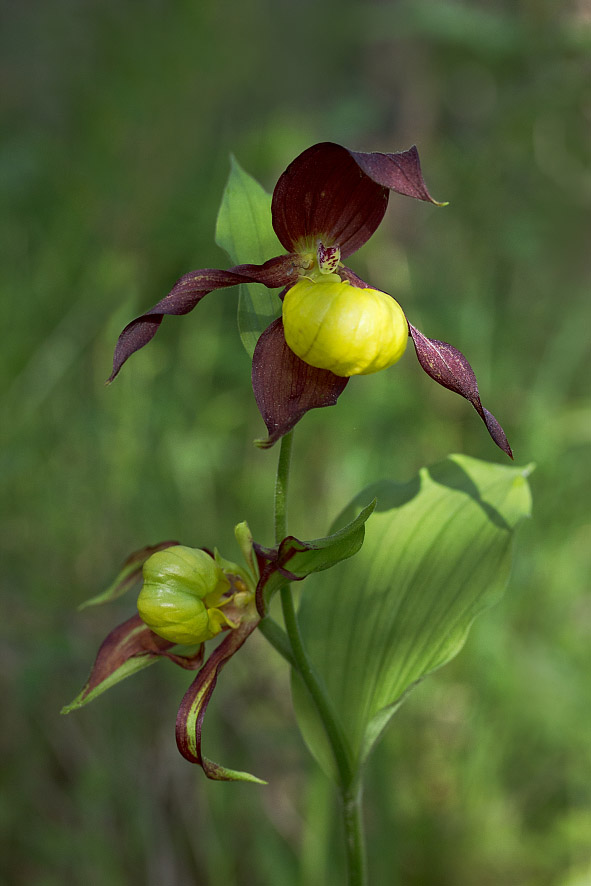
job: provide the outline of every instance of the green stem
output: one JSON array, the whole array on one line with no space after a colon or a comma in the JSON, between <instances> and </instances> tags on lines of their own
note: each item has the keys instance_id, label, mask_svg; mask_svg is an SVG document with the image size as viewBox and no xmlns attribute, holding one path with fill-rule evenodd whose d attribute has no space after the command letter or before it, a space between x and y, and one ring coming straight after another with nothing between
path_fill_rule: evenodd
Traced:
<instances>
[{"instance_id":1,"label":"green stem","mask_svg":"<svg viewBox=\"0 0 591 886\"><path fill-rule=\"evenodd\" d=\"M287 498L289 482L289 476L293 438L293 430L281 438L280 450L275 487L274 506L274 518L275 542L277 545L287 536Z\"/></svg>"},{"instance_id":2,"label":"green stem","mask_svg":"<svg viewBox=\"0 0 591 886\"><path fill-rule=\"evenodd\" d=\"M290 586L287 585L280 590L282 608L287 636L289 637L297 669L313 700L321 719L333 752L338 773L341 790L347 790L354 780L354 774L349 748L339 720L334 712L332 704L308 657L302 640Z\"/></svg>"},{"instance_id":3,"label":"green stem","mask_svg":"<svg viewBox=\"0 0 591 886\"><path fill-rule=\"evenodd\" d=\"M362 791L360 785L349 790L342 790L343 819L344 825L348 868L349 886L364 886L367 881L367 873L362 805Z\"/></svg>"},{"instance_id":4,"label":"green stem","mask_svg":"<svg viewBox=\"0 0 591 886\"><path fill-rule=\"evenodd\" d=\"M350 749L339 719L326 692L307 655L300 631L291 588L287 584L280 592L286 634L291 645L292 663L302 679L316 707L332 749L338 774L343 811L349 886L363 886L366 882L365 848L362 821L361 791L351 757ZM287 534L287 498L293 435L293 431L282 438L276 478L274 519L275 529L275 543L279 544ZM285 655L283 648L269 636L274 645ZM270 632L277 641L279 636L274 629Z\"/></svg>"},{"instance_id":5,"label":"green stem","mask_svg":"<svg viewBox=\"0 0 591 886\"><path fill-rule=\"evenodd\" d=\"M297 664L293 654L289 639L283 629L269 615L259 622L258 628L268 641L275 649L291 666L297 670Z\"/></svg>"}]
</instances>

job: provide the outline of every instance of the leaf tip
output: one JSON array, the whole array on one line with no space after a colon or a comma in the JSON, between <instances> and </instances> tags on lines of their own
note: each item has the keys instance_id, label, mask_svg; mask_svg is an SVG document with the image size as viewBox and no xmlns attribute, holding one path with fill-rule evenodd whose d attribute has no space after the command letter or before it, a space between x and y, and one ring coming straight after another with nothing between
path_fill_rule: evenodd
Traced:
<instances>
[{"instance_id":1,"label":"leaf tip","mask_svg":"<svg viewBox=\"0 0 591 886\"><path fill-rule=\"evenodd\" d=\"M242 772L238 773L240 777L233 780L242 781L255 784L264 785L268 785L268 782L265 780L260 778L250 773Z\"/></svg>"},{"instance_id":2,"label":"leaf tip","mask_svg":"<svg viewBox=\"0 0 591 886\"><path fill-rule=\"evenodd\" d=\"M74 700L67 704L62 707L60 711L60 715L66 715L75 710L83 706L85 702L81 698L81 694L79 694Z\"/></svg>"}]
</instances>

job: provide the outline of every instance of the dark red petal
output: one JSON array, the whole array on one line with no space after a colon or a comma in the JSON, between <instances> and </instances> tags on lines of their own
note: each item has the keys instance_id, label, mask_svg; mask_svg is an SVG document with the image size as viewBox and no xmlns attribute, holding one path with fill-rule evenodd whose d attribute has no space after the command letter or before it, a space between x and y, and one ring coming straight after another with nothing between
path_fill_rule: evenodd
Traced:
<instances>
[{"instance_id":1,"label":"dark red petal","mask_svg":"<svg viewBox=\"0 0 591 886\"><path fill-rule=\"evenodd\" d=\"M63 715L83 706L114 685L149 665L163 655L185 669L194 670L201 666L203 655L203 643L193 654L188 656L171 653L169 650L174 644L154 634L136 614L111 632L103 642L97 655L89 678L77 697L62 709Z\"/></svg>"},{"instance_id":2,"label":"dark red petal","mask_svg":"<svg viewBox=\"0 0 591 886\"><path fill-rule=\"evenodd\" d=\"M267 449L292 429L309 409L335 405L339 396L348 382L348 378L339 377L327 370L314 368L305 363L290 350L285 341L282 319L278 317L260 336L253 354L252 381L256 402L269 433L268 440L258 444Z\"/></svg>"},{"instance_id":3,"label":"dark red petal","mask_svg":"<svg viewBox=\"0 0 591 886\"><path fill-rule=\"evenodd\" d=\"M502 427L494 416L482 406L475 375L466 357L458 350L449 344L441 341L429 339L409 323L409 328L420 365L427 374L442 386L463 396L472 404L484 422L493 441L508 455L513 458L512 451Z\"/></svg>"},{"instance_id":4,"label":"dark red petal","mask_svg":"<svg viewBox=\"0 0 591 886\"><path fill-rule=\"evenodd\" d=\"M445 205L434 200L429 193L422 176L420 161L417 149L414 145L406 151L395 153L381 153L377 152L367 153L350 151L351 155L365 174L378 184L403 195L408 196L438 205Z\"/></svg>"},{"instance_id":5,"label":"dark red petal","mask_svg":"<svg viewBox=\"0 0 591 886\"><path fill-rule=\"evenodd\" d=\"M289 254L273 258L261 265L239 265L228 270L206 269L190 272L179 279L170 292L151 309L128 324L121 333L115 348L112 373L107 382L112 381L128 358L152 339L165 315L182 315L191 311L205 295L214 290L247 282L259 282L270 288L284 286L292 281L294 276L293 259Z\"/></svg>"},{"instance_id":6,"label":"dark red petal","mask_svg":"<svg viewBox=\"0 0 591 886\"><path fill-rule=\"evenodd\" d=\"M306 246L313 249L319 239L326 246L338 245L344 258L362 246L372 235L380 223L386 210L390 190L419 199L434 203L423 180L416 146L402 153L358 153L336 144L327 142L315 145L300 154L288 167L279 179L274 191L272 205L273 226L282 246L291 251L298 251Z\"/></svg>"},{"instance_id":7,"label":"dark red petal","mask_svg":"<svg viewBox=\"0 0 591 886\"><path fill-rule=\"evenodd\" d=\"M174 645L153 633L136 614L110 632L103 642L98 652L89 678L79 697L81 701L92 691L120 668L129 659L136 656L155 657L163 654Z\"/></svg>"},{"instance_id":8,"label":"dark red petal","mask_svg":"<svg viewBox=\"0 0 591 886\"><path fill-rule=\"evenodd\" d=\"M208 778L218 780L234 780L244 774L233 772L206 758L201 751L203 721L208 704L217 682L218 674L229 660L243 644L258 624L258 619L243 624L230 632L219 646L214 650L185 694L179 708L176 724L176 740L179 751L189 762L201 765ZM250 780L259 780L251 777Z\"/></svg>"},{"instance_id":9,"label":"dark red petal","mask_svg":"<svg viewBox=\"0 0 591 886\"><path fill-rule=\"evenodd\" d=\"M306 239L314 249L317 240L321 240L325 246L339 245L342 256L350 255L368 240L382 220L388 203L388 190L364 174L349 151L344 147L328 142L312 146L297 157L280 177L274 190L272 202L273 227L282 245L290 251L302 248Z\"/></svg>"},{"instance_id":10,"label":"dark red petal","mask_svg":"<svg viewBox=\"0 0 591 886\"><path fill-rule=\"evenodd\" d=\"M200 644L196 651L191 655L184 655L176 654L163 650L160 654L179 666L186 670L196 670L202 665L205 647L204 644Z\"/></svg>"},{"instance_id":11,"label":"dark red petal","mask_svg":"<svg viewBox=\"0 0 591 886\"><path fill-rule=\"evenodd\" d=\"M140 615L136 614L113 630L103 642L97 655L89 681L88 691L101 682L126 661L133 656L146 654L153 655L160 655L163 650L170 649L174 644L153 633L141 619Z\"/></svg>"}]
</instances>

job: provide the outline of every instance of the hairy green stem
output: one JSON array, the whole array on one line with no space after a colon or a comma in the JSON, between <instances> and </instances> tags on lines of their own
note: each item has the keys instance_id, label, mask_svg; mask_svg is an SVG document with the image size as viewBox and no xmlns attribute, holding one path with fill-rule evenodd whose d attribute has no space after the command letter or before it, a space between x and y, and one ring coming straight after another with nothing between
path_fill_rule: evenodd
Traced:
<instances>
[{"instance_id":1,"label":"hairy green stem","mask_svg":"<svg viewBox=\"0 0 591 886\"><path fill-rule=\"evenodd\" d=\"M302 679L316 707L332 749L337 770L342 804L348 871L349 886L363 886L366 882L365 847L362 820L361 791L353 764L350 748L340 722L333 708L332 703L312 665L307 655L300 631L291 588L287 584L280 592L286 634L291 646L290 662ZM287 498L289 482L289 474L293 437L293 431L282 438L276 478L274 522L275 526L275 543L279 544L287 534ZM283 641L273 628L270 633L268 624L263 631L270 641L286 658Z\"/></svg>"}]
</instances>

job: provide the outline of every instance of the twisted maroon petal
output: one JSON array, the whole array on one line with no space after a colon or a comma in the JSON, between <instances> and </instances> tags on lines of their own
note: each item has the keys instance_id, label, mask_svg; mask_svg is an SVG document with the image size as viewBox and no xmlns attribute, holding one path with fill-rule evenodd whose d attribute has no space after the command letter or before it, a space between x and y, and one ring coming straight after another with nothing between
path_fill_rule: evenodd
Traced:
<instances>
[{"instance_id":1,"label":"twisted maroon petal","mask_svg":"<svg viewBox=\"0 0 591 886\"><path fill-rule=\"evenodd\" d=\"M165 651L171 648L174 644L154 634L136 614L110 632L103 642L99 650L88 681L82 693L83 697L88 694L112 674L131 657L145 655L150 657L159 656Z\"/></svg>"},{"instance_id":2,"label":"twisted maroon petal","mask_svg":"<svg viewBox=\"0 0 591 886\"><path fill-rule=\"evenodd\" d=\"M492 439L509 457L513 458L512 451L502 427L493 414L483 407L480 399L476 377L466 357L458 350L446 342L429 339L409 323L409 328L420 365L429 376L442 386L461 395L471 403L483 420Z\"/></svg>"},{"instance_id":3,"label":"twisted maroon petal","mask_svg":"<svg viewBox=\"0 0 591 886\"><path fill-rule=\"evenodd\" d=\"M312 246L319 240L326 246L339 245L343 257L350 255L362 246L372 235L380 223L386 210L390 190L408 196L434 203L423 180L417 150L414 146L407 151L393 154L375 153L358 153L336 144L327 142L312 146L297 157L279 178L273 194L272 207L273 226L280 241L285 248L292 251Z\"/></svg>"},{"instance_id":4,"label":"twisted maroon petal","mask_svg":"<svg viewBox=\"0 0 591 886\"><path fill-rule=\"evenodd\" d=\"M212 653L183 697L178 712L176 724L176 736L177 746L182 756L190 762L201 766L208 778L216 780L259 780L247 774L228 769L210 760L201 753L203 720L220 672L225 665L238 650L258 625L258 619L241 624L238 628L231 630L222 642Z\"/></svg>"},{"instance_id":5,"label":"twisted maroon petal","mask_svg":"<svg viewBox=\"0 0 591 886\"><path fill-rule=\"evenodd\" d=\"M194 655L188 656L177 655L169 651L175 644L158 636L146 626L137 613L126 621L112 630L103 642L98 652L89 678L79 696L81 703L92 692L114 675L130 658L152 659L163 655L185 669L194 670L201 665L203 657L203 645L199 647Z\"/></svg>"},{"instance_id":6,"label":"twisted maroon petal","mask_svg":"<svg viewBox=\"0 0 591 886\"><path fill-rule=\"evenodd\" d=\"M181 315L189 313L205 295L214 290L247 282L259 282L270 288L283 287L294 280L293 258L287 254L271 259L261 265L239 265L228 270L206 269L189 272L179 279L170 292L151 309L129 323L120 335L115 348L112 372L107 382L112 382L123 365L132 354L146 345L154 336L165 315Z\"/></svg>"},{"instance_id":7,"label":"twisted maroon petal","mask_svg":"<svg viewBox=\"0 0 591 886\"><path fill-rule=\"evenodd\" d=\"M269 434L267 441L258 444L267 449L292 429L309 409L335 405L349 379L337 376L328 370L315 368L304 362L292 352L285 341L282 318L277 318L260 336L253 354L252 381L256 402Z\"/></svg>"}]
</instances>

